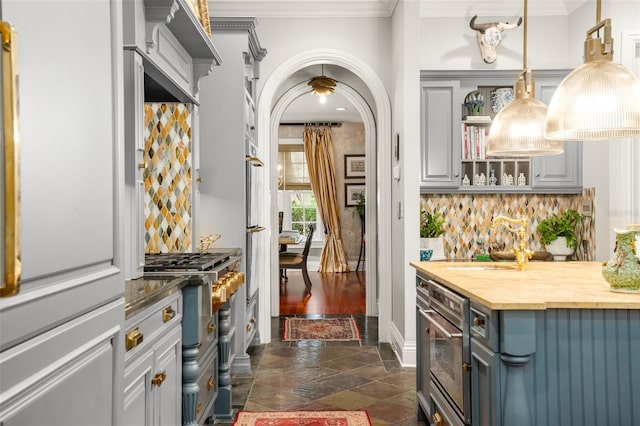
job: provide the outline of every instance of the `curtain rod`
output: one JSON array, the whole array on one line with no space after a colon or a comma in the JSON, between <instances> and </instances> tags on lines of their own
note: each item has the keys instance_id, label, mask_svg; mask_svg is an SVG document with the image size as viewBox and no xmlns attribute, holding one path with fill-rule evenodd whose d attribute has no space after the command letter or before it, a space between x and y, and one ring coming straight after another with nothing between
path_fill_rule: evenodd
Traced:
<instances>
[{"instance_id":1,"label":"curtain rod","mask_svg":"<svg viewBox=\"0 0 640 426\"><path fill-rule=\"evenodd\" d=\"M300 126L308 126L306 125L315 126L327 126L338 127L342 125L342 122L282 122L278 123L281 125Z\"/></svg>"}]
</instances>

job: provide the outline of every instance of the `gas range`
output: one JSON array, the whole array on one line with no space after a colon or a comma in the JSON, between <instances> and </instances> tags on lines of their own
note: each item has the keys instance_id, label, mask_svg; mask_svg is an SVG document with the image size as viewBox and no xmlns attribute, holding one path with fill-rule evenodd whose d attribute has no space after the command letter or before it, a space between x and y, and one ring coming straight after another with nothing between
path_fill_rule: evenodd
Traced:
<instances>
[{"instance_id":1,"label":"gas range","mask_svg":"<svg viewBox=\"0 0 640 426\"><path fill-rule=\"evenodd\" d=\"M159 276L208 275L215 275L211 278L215 280L222 271L236 268L239 264L241 257L241 250L237 248L231 249L220 249L199 253L200 252L178 253L149 253L145 255L144 276Z\"/></svg>"}]
</instances>

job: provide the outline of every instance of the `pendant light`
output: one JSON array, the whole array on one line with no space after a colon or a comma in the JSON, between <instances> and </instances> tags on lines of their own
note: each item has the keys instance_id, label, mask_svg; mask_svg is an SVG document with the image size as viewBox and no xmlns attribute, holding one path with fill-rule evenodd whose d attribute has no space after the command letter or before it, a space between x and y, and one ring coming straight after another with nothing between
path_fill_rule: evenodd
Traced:
<instances>
[{"instance_id":1,"label":"pendant light","mask_svg":"<svg viewBox=\"0 0 640 426\"><path fill-rule=\"evenodd\" d=\"M535 84L533 80L531 71L527 66L527 51L528 1L524 0L523 70L519 75L518 80L515 85L515 99L506 106L496 115L491 126L487 143L486 154L492 156L500 156L517 157L551 155L563 153L562 142L544 139L544 126L547 113L547 105L535 98Z\"/></svg>"},{"instance_id":2,"label":"pendant light","mask_svg":"<svg viewBox=\"0 0 640 426\"><path fill-rule=\"evenodd\" d=\"M322 71L321 76L313 77L307 84L312 87L312 93L320 96L320 102L325 104L326 100L326 96L327 96L333 93L337 82L333 79L324 75L324 65L322 65Z\"/></svg>"},{"instance_id":3,"label":"pendant light","mask_svg":"<svg viewBox=\"0 0 640 426\"><path fill-rule=\"evenodd\" d=\"M588 30L584 48L585 63L574 70L564 79L552 97L546 122L545 137L557 140L598 140L640 136L640 80L623 65L612 62L613 48L613 40L611 36L611 19L601 20L601 0L597 0L596 26ZM593 34L603 29L603 42L599 36L593 39Z\"/></svg>"}]
</instances>

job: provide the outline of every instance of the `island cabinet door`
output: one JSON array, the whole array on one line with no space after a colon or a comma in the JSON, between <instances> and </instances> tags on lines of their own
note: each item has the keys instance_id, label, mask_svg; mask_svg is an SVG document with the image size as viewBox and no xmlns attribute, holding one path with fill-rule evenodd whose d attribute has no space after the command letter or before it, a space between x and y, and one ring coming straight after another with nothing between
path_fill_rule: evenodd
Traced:
<instances>
[{"instance_id":1,"label":"island cabinet door","mask_svg":"<svg viewBox=\"0 0 640 426\"><path fill-rule=\"evenodd\" d=\"M481 344L475 338L471 338L470 349L471 347L471 390L472 424L475 426L497 426L501 424L500 391L500 363L499 354L491 351Z\"/></svg>"}]
</instances>

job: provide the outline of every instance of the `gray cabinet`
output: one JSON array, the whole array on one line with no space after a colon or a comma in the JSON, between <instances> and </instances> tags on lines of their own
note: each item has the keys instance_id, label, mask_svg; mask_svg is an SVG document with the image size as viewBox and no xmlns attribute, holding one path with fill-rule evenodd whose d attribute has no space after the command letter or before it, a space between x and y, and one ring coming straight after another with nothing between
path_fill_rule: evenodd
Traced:
<instances>
[{"instance_id":1,"label":"gray cabinet","mask_svg":"<svg viewBox=\"0 0 640 426\"><path fill-rule=\"evenodd\" d=\"M19 212L22 280L18 295L0 298L0 425L86 425L88 421L96 425L121 424L122 388L124 286L119 209L121 173L121 78L115 71L121 64L121 45L112 29L121 27L122 14L116 13L120 3L107 0L86 2L39 2L34 14L34 2L4 1L0 3L2 18L16 28L16 71L19 76L17 113L19 134L20 204Z\"/></svg>"},{"instance_id":2,"label":"gray cabinet","mask_svg":"<svg viewBox=\"0 0 640 426\"><path fill-rule=\"evenodd\" d=\"M488 128L491 123L464 123L462 119L464 96L473 90L480 90L486 96L482 114L491 117L495 115L491 108L491 89L502 87L512 87L517 79L517 72L511 71L422 71L421 76L421 164L420 185L422 193L441 193L445 192L478 193L520 192L531 193L580 193L582 189L582 147L579 142L565 142L565 152L559 155L527 158L464 159L462 147L465 125ZM543 70L533 72L536 88L536 97L548 104L557 86L569 71L563 70ZM488 181L490 170L495 170L499 186L473 186L473 175L483 173ZM515 181L522 172L526 178L526 186L501 186L502 173L512 174ZM471 186L462 186L465 173L471 181Z\"/></svg>"},{"instance_id":3,"label":"gray cabinet","mask_svg":"<svg viewBox=\"0 0 640 426\"><path fill-rule=\"evenodd\" d=\"M182 331L181 324L182 300L181 293L177 292L127 319L125 341L124 406L124 425L176 426L182 423L181 397L182 391Z\"/></svg>"},{"instance_id":4,"label":"gray cabinet","mask_svg":"<svg viewBox=\"0 0 640 426\"><path fill-rule=\"evenodd\" d=\"M256 187L249 182L258 175L249 158L256 158L261 154L255 143L256 132L255 117L256 81L259 77L259 66L266 53L259 43L255 29L255 18L211 18L212 33L223 60L222 65L214 69L210 76L202 80L200 87L200 175L202 182L198 185L199 197L199 235L215 233L222 234L217 246L238 247L242 249L242 267L245 273L246 285L239 288L233 303L230 320L236 334L231 342L231 360L234 373L251 374L250 358L246 351L256 336L257 322L258 276L255 272L258 246L264 233L254 232L263 229L258 223L250 223L251 212L259 208L255 200L251 200L253 208L249 208L249 198Z\"/></svg>"},{"instance_id":5,"label":"gray cabinet","mask_svg":"<svg viewBox=\"0 0 640 426\"><path fill-rule=\"evenodd\" d=\"M461 165L460 142L460 80L449 80L425 81L421 82L421 169L420 173L421 189L454 189L460 187L460 171Z\"/></svg>"}]
</instances>

